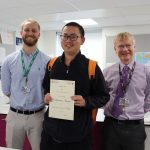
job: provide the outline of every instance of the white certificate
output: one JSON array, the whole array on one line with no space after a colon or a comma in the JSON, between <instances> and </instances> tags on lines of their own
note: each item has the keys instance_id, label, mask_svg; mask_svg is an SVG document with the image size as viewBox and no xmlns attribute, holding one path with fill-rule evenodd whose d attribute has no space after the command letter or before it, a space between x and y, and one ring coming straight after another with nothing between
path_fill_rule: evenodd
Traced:
<instances>
[{"instance_id":1,"label":"white certificate","mask_svg":"<svg viewBox=\"0 0 150 150\"><path fill-rule=\"evenodd\" d=\"M52 98L52 102L50 102L49 107L49 117L61 119L70 120L74 120L74 101L70 97L75 95L75 81L63 80L59 80L51 79L50 82L50 94Z\"/></svg>"}]
</instances>

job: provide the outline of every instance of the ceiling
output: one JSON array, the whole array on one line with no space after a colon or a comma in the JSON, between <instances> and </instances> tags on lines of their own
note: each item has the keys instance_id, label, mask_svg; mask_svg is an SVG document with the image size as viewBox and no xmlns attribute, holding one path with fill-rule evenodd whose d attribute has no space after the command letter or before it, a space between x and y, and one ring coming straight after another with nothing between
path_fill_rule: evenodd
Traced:
<instances>
[{"instance_id":1,"label":"ceiling","mask_svg":"<svg viewBox=\"0 0 150 150\"><path fill-rule=\"evenodd\" d=\"M84 19L91 18L98 22L98 25L92 26L86 26L85 28L89 29L94 28L100 28L113 26L134 25L145 25L150 24L150 0L0 0L0 11L1 9L0 18L0 27L13 30L17 30L20 29L20 25L22 21L28 18L32 18L36 19L40 23L42 30L60 30L64 24L63 20L74 19Z\"/></svg>"}]
</instances>

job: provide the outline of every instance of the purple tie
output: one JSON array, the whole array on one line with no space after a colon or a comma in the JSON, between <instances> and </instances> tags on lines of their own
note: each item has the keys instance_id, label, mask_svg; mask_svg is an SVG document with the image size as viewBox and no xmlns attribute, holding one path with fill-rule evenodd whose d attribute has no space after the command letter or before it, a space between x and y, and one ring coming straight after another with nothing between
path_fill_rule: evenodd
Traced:
<instances>
[{"instance_id":1,"label":"purple tie","mask_svg":"<svg viewBox=\"0 0 150 150\"><path fill-rule=\"evenodd\" d=\"M112 109L112 115L117 118L117 117L123 113L122 107L119 105L120 98L124 96L124 94L122 90L121 84L121 80L120 80L117 87L116 94L116 95ZM122 72L122 78L124 86L126 87L129 81L129 74L130 68L128 66L124 66Z\"/></svg>"}]
</instances>

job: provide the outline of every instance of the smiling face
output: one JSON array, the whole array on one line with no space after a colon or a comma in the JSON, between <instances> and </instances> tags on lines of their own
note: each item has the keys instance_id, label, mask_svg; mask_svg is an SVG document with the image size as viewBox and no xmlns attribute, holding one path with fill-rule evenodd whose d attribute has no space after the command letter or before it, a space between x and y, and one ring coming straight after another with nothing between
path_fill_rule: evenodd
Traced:
<instances>
[{"instance_id":1,"label":"smiling face","mask_svg":"<svg viewBox=\"0 0 150 150\"><path fill-rule=\"evenodd\" d=\"M122 33L118 34L115 40L114 44L114 48L119 58L122 63L127 65L128 64L134 59L135 49L135 42L134 37L130 34L126 32L124 33Z\"/></svg>"},{"instance_id":2,"label":"smiling face","mask_svg":"<svg viewBox=\"0 0 150 150\"><path fill-rule=\"evenodd\" d=\"M35 46L40 36L40 29L38 24L36 23L38 22L26 21L22 26L22 28L21 33L20 31L24 44L30 47Z\"/></svg>"},{"instance_id":3,"label":"smiling face","mask_svg":"<svg viewBox=\"0 0 150 150\"><path fill-rule=\"evenodd\" d=\"M75 26L65 26L62 31L61 38L61 45L63 49L65 54L72 55L76 56L75 55L80 51L80 46L84 43L85 39L80 33L79 28Z\"/></svg>"}]
</instances>

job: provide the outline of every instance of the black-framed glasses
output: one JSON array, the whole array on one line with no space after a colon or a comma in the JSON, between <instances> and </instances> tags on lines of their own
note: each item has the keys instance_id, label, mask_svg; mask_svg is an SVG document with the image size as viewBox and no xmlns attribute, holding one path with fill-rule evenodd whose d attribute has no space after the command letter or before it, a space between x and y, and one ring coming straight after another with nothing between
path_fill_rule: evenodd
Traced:
<instances>
[{"instance_id":1,"label":"black-framed glasses","mask_svg":"<svg viewBox=\"0 0 150 150\"><path fill-rule=\"evenodd\" d=\"M60 35L61 40L66 41L69 39L72 41L75 41L80 37L76 35Z\"/></svg>"}]
</instances>

